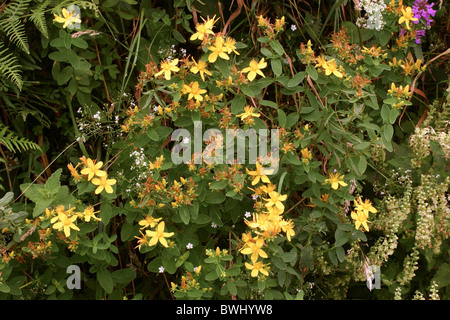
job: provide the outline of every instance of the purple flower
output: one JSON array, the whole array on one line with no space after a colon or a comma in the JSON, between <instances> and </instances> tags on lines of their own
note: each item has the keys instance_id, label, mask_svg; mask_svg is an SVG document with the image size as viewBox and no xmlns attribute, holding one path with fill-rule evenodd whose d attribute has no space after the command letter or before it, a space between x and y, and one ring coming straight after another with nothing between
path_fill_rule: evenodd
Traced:
<instances>
[{"instance_id":1,"label":"purple flower","mask_svg":"<svg viewBox=\"0 0 450 320\"><path fill-rule=\"evenodd\" d=\"M423 36L425 36L425 30L417 30L415 35L416 37L416 41L415 39L416 44L420 44L421 42L420 38Z\"/></svg>"},{"instance_id":2,"label":"purple flower","mask_svg":"<svg viewBox=\"0 0 450 320\"><path fill-rule=\"evenodd\" d=\"M426 0L415 0L412 6L412 10L414 17L418 19L418 20L413 22L416 24L420 22L418 21L422 18L424 18L427 24L427 26L430 26L433 21L431 18L432 16L433 18L436 12L437 11L432 9L434 3L429 4Z\"/></svg>"}]
</instances>

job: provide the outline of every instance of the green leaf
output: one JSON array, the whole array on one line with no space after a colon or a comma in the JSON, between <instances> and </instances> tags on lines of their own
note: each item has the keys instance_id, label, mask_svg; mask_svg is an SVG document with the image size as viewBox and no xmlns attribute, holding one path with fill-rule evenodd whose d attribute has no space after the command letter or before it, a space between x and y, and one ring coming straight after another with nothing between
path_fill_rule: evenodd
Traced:
<instances>
[{"instance_id":1,"label":"green leaf","mask_svg":"<svg viewBox=\"0 0 450 320\"><path fill-rule=\"evenodd\" d=\"M280 76L282 72L282 64L280 59L274 59L272 60L271 61L271 67L273 71L276 76Z\"/></svg>"},{"instance_id":2,"label":"green leaf","mask_svg":"<svg viewBox=\"0 0 450 320\"><path fill-rule=\"evenodd\" d=\"M278 109L277 112L278 112L278 116L279 126L282 128L284 128L286 123L286 115L284 111L282 109Z\"/></svg>"},{"instance_id":3,"label":"green leaf","mask_svg":"<svg viewBox=\"0 0 450 320\"><path fill-rule=\"evenodd\" d=\"M226 196L221 193L215 192L208 192L205 198L205 202L207 203L214 204L218 204L223 202L226 198Z\"/></svg>"},{"instance_id":4,"label":"green leaf","mask_svg":"<svg viewBox=\"0 0 450 320\"><path fill-rule=\"evenodd\" d=\"M384 127L383 133L384 137L387 141L391 141L393 136L394 130L392 125L388 123L386 123Z\"/></svg>"},{"instance_id":5,"label":"green leaf","mask_svg":"<svg viewBox=\"0 0 450 320\"><path fill-rule=\"evenodd\" d=\"M172 28L172 34L175 39L179 42L181 43L185 43L186 41L182 34L178 31L176 29Z\"/></svg>"},{"instance_id":6,"label":"green leaf","mask_svg":"<svg viewBox=\"0 0 450 320\"><path fill-rule=\"evenodd\" d=\"M183 205L179 209L180 216L184 224L188 225L190 220L190 212L188 207Z\"/></svg>"},{"instance_id":7,"label":"green leaf","mask_svg":"<svg viewBox=\"0 0 450 320\"><path fill-rule=\"evenodd\" d=\"M359 159L358 164L359 174L363 175L367 168L367 160L365 156L363 155L361 155Z\"/></svg>"},{"instance_id":8,"label":"green leaf","mask_svg":"<svg viewBox=\"0 0 450 320\"><path fill-rule=\"evenodd\" d=\"M151 140L156 141L160 140L159 139L159 137L155 129L151 128L147 131L147 135Z\"/></svg>"},{"instance_id":9,"label":"green leaf","mask_svg":"<svg viewBox=\"0 0 450 320\"><path fill-rule=\"evenodd\" d=\"M271 42L270 40L270 45L275 52L279 55L283 55L284 51L283 46L276 40L272 40Z\"/></svg>"},{"instance_id":10,"label":"green leaf","mask_svg":"<svg viewBox=\"0 0 450 320\"><path fill-rule=\"evenodd\" d=\"M243 112L243 109L246 103L246 98L244 95L240 94L238 95L236 95L231 102L231 105L230 110L232 114L237 114Z\"/></svg>"},{"instance_id":11,"label":"green leaf","mask_svg":"<svg viewBox=\"0 0 450 320\"><path fill-rule=\"evenodd\" d=\"M102 288L108 293L112 293L113 289L113 280L110 271L106 269L102 269L97 272L97 279Z\"/></svg>"},{"instance_id":12,"label":"green leaf","mask_svg":"<svg viewBox=\"0 0 450 320\"><path fill-rule=\"evenodd\" d=\"M343 262L345 258L345 251L343 247L342 246L338 246L337 248L336 246L336 255L340 262Z\"/></svg>"},{"instance_id":13,"label":"green leaf","mask_svg":"<svg viewBox=\"0 0 450 320\"><path fill-rule=\"evenodd\" d=\"M313 265L313 247L309 244L302 248L301 253L300 264L302 267L311 268Z\"/></svg>"},{"instance_id":14,"label":"green leaf","mask_svg":"<svg viewBox=\"0 0 450 320\"><path fill-rule=\"evenodd\" d=\"M306 76L306 72L302 71L303 72L299 72L296 74L294 76L288 83L287 86L290 87L295 87L304 80L305 76Z\"/></svg>"},{"instance_id":15,"label":"green leaf","mask_svg":"<svg viewBox=\"0 0 450 320\"><path fill-rule=\"evenodd\" d=\"M342 230L338 228L335 232L335 246L338 247L343 245L348 241L348 237L347 233L343 232Z\"/></svg>"},{"instance_id":16,"label":"green leaf","mask_svg":"<svg viewBox=\"0 0 450 320\"><path fill-rule=\"evenodd\" d=\"M229 292L233 295L237 295L237 288L233 281L229 280L228 282L227 280L227 288Z\"/></svg>"},{"instance_id":17,"label":"green leaf","mask_svg":"<svg viewBox=\"0 0 450 320\"><path fill-rule=\"evenodd\" d=\"M136 272L134 271L130 268L123 268L125 269L120 269L115 271L112 273L112 277L113 281L119 283L123 284L127 284L129 283L136 278Z\"/></svg>"},{"instance_id":18,"label":"green leaf","mask_svg":"<svg viewBox=\"0 0 450 320\"><path fill-rule=\"evenodd\" d=\"M105 225L109 223L109 221L112 217L113 216L112 207L110 203L105 202L101 205L100 209L99 216L102 220L102 221Z\"/></svg>"},{"instance_id":19,"label":"green leaf","mask_svg":"<svg viewBox=\"0 0 450 320\"><path fill-rule=\"evenodd\" d=\"M312 80L317 81L318 77L318 73L314 66L310 65L306 67L306 71L309 76L310 76Z\"/></svg>"},{"instance_id":20,"label":"green leaf","mask_svg":"<svg viewBox=\"0 0 450 320\"><path fill-rule=\"evenodd\" d=\"M295 112L289 114L286 119L286 123L285 127L286 129L290 128L297 123L297 122L299 118L299 114Z\"/></svg>"},{"instance_id":21,"label":"green leaf","mask_svg":"<svg viewBox=\"0 0 450 320\"><path fill-rule=\"evenodd\" d=\"M56 193L58 189L61 185L60 183L60 179L62 171L62 169L60 168L51 175L46 182L44 186L44 188L55 193Z\"/></svg>"}]
</instances>

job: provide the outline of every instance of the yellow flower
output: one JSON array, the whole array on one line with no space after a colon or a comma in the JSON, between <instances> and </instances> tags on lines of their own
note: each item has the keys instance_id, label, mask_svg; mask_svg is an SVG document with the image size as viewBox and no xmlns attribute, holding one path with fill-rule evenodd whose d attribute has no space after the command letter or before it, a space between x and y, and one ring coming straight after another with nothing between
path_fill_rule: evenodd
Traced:
<instances>
[{"instance_id":1,"label":"yellow flower","mask_svg":"<svg viewBox=\"0 0 450 320\"><path fill-rule=\"evenodd\" d=\"M87 167L82 170L81 169L81 174L86 175L88 175L88 181L90 181L94 176L101 177L106 177L106 172L100 169L103 165L102 161L95 163L91 158L87 159Z\"/></svg>"},{"instance_id":2,"label":"yellow flower","mask_svg":"<svg viewBox=\"0 0 450 320\"><path fill-rule=\"evenodd\" d=\"M360 197L355 200L354 201L355 210L364 212L368 217L369 213L369 212L376 213L377 213L377 211L372 205L371 201L367 199L363 202L361 198L362 197Z\"/></svg>"},{"instance_id":3,"label":"yellow flower","mask_svg":"<svg viewBox=\"0 0 450 320\"><path fill-rule=\"evenodd\" d=\"M208 91L205 89L200 89L199 84L197 81L193 81L195 82L191 82L189 85L183 84L183 93L188 94L188 100L194 98L198 101L203 101L203 97L202 94L204 94Z\"/></svg>"},{"instance_id":4,"label":"yellow flower","mask_svg":"<svg viewBox=\"0 0 450 320\"><path fill-rule=\"evenodd\" d=\"M282 231L283 230L286 234L286 238L289 240L287 241L291 241L291 237L295 235L294 226L294 224L292 220L286 221L283 220L281 224Z\"/></svg>"},{"instance_id":5,"label":"yellow flower","mask_svg":"<svg viewBox=\"0 0 450 320\"><path fill-rule=\"evenodd\" d=\"M212 76L212 73L208 70L206 69L207 65L208 64L204 61L201 60L197 63L193 58L193 62L194 64L190 69L190 71L195 74L200 73L200 75L203 81L205 81L204 75L205 73L210 76Z\"/></svg>"},{"instance_id":6,"label":"yellow flower","mask_svg":"<svg viewBox=\"0 0 450 320\"><path fill-rule=\"evenodd\" d=\"M238 117L245 123L247 123L250 125L252 125L254 121L253 118L256 117L260 117L260 114L258 113L254 113L254 108L250 106L245 106L244 109L244 113L242 113L238 115L235 116Z\"/></svg>"},{"instance_id":7,"label":"yellow flower","mask_svg":"<svg viewBox=\"0 0 450 320\"><path fill-rule=\"evenodd\" d=\"M367 222L368 215L367 215L362 211L358 211L356 212L352 211L351 214L352 219L355 220L355 228L358 229L362 224L366 230L369 231L369 228Z\"/></svg>"},{"instance_id":8,"label":"yellow flower","mask_svg":"<svg viewBox=\"0 0 450 320\"><path fill-rule=\"evenodd\" d=\"M162 154L160 157L156 157L155 161L154 162L149 164L149 166L151 170L160 169L164 159L164 157Z\"/></svg>"},{"instance_id":9,"label":"yellow flower","mask_svg":"<svg viewBox=\"0 0 450 320\"><path fill-rule=\"evenodd\" d=\"M206 35L211 34L215 34L212 30L213 27L215 23L218 19L214 20L215 16L214 15L212 19L207 18L209 19L205 20L202 16L204 23L198 24L195 26L197 32L192 35L191 34L190 40L192 41L197 39L202 41Z\"/></svg>"},{"instance_id":10,"label":"yellow flower","mask_svg":"<svg viewBox=\"0 0 450 320\"><path fill-rule=\"evenodd\" d=\"M208 60L210 63L214 63L217 59L219 57L226 60L229 60L229 57L225 51L226 48L224 46L224 41L223 37L219 36L215 38L214 45L213 45L207 48L213 52L208 56Z\"/></svg>"},{"instance_id":11,"label":"yellow flower","mask_svg":"<svg viewBox=\"0 0 450 320\"><path fill-rule=\"evenodd\" d=\"M63 230L66 237L70 236L71 229L78 231L80 231L80 230L74 223L77 218L77 216L75 215L69 218L66 214L62 213L58 215L58 217L59 221L54 224L52 228L59 230Z\"/></svg>"},{"instance_id":12,"label":"yellow flower","mask_svg":"<svg viewBox=\"0 0 450 320\"><path fill-rule=\"evenodd\" d=\"M307 164L310 162L308 161L312 159L312 155L311 152L307 149L309 148L306 148L301 150L302 157L302 161L306 164Z\"/></svg>"},{"instance_id":13,"label":"yellow flower","mask_svg":"<svg viewBox=\"0 0 450 320\"><path fill-rule=\"evenodd\" d=\"M81 23L81 20L80 20L78 15L74 15L75 12L70 12L66 9L64 8L63 7L62 12L63 17L54 14L54 21L59 23L63 23L63 28L65 28L69 25L73 25L75 23Z\"/></svg>"},{"instance_id":14,"label":"yellow flower","mask_svg":"<svg viewBox=\"0 0 450 320\"><path fill-rule=\"evenodd\" d=\"M242 73L248 73L247 77L249 81L253 81L255 78L257 73L263 77L265 77L261 70L267 66L267 64L264 60L264 58L263 58L258 62L252 58L252 60L249 64L249 67L244 68L242 71Z\"/></svg>"},{"instance_id":15,"label":"yellow flower","mask_svg":"<svg viewBox=\"0 0 450 320\"><path fill-rule=\"evenodd\" d=\"M260 262L253 263L253 265L246 262L245 263L246 268L253 271L251 271L251 276L253 277L257 277L260 271L263 275L269 276L268 270L269 268L265 266L262 262L263 261L258 261Z\"/></svg>"},{"instance_id":16,"label":"yellow flower","mask_svg":"<svg viewBox=\"0 0 450 320\"><path fill-rule=\"evenodd\" d=\"M280 19L276 19L275 24L275 29L277 32L281 31L285 23L285 18L284 16Z\"/></svg>"},{"instance_id":17,"label":"yellow flower","mask_svg":"<svg viewBox=\"0 0 450 320\"><path fill-rule=\"evenodd\" d=\"M165 225L164 221L161 221L158 225L155 231L146 230L146 235L151 238L147 245L151 246L155 245L159 242L165 247L167 248L168 246L167 240L164 238L167 238L173 236L174 234L173 232L169 233L164 232Z\"/></svg>"},{"instance_id":18,"label":"yellow flower","mask_svg":"<svg viewBox=\"0 0 450 320\"><path fill-rule=\"evenodd\" d=\"M267 207L275 206L280 210L284 211L284 206L282 202L280 201L284 201L287 199L287 195L281 195L276 192L277 191L273 191L269 193L269 199L263 198L263 199L268 202L264 205Z\"/></svg>"},{"instance_id":19,"label":"yellow flower","mask_svg":"<svg viewBox=\"0 0 450 320\"><path fill-rule=\"evenodd\" d=\"M324 56L320 56L318 57L317 58L317 62L315 66L317 69L317 67L324 68L324 67L327 63L326 58Z\"/></svg>"},{"instance_id":20,"label":"yellow flower","mask_svg":"<svg viewBox=\"0 0 450 320\"><path fill-rule=\"evenodd\" d=\"M337 190L339 187L339 185L343 186L347 186L347 182L346 184L343 180L345 176L343 175L339 176L339 173L335 172L337 173L332 173L330 174L328 179L325 179L325 183L329 183L333 189Z\"/></svg>"},{"instance_id":21,"label":"yellow flower","mask_svg":"<svg viewBox=\"0 0 450 320\"><path fill-rule=\"evenodd\" d=\"M228 53L234 52L237 56L238 55L240 54L236 51L235 42L236 44L236 40L228 36L224 44L224 50Z\"/></svg>"},{"instance_id":22,"label":"yellow flower","mask_svg":"<svg viewBox=\"0 0 450 320\"><path fill-rule=\"evenodd\" d=\"M109 193L113 193L113 189L111 186L115 184L116 184L116 179L107 179L107 176L101 176L103 177L91 179L93 184L98 186L96 190L95 189L95 194L98 194L101 193L104 188L106 192Z\"/></svg>"},{"instance_id":23,"label":"yellow flower","mask_svg":"<svg viewBox=\"0 0 450 320\"><path fill-rule=\"evenodd\" d=\"M83 214L85 221L86 222L90 222L91 217L92 219L97 221L101 221L101 218L96 217L95 214L99 212L100 211L94 212L94 208L93 206L89 206L83 211L82 215Z\"/></svg>"},{"instance_id":24,"label":"yellow flower","mask_svg":"<svg viewBox=\"0 0 450 320\"><path fill-rule=\"evenodd\" d=\"M70 162L67 166L71 174L74 178L77 181L81 179L81 178L76 169L76 166L75 169L71 163Z\"/></svg>"},{"instance_id":25,"label":"yellow flower","mask_svg":"<svg viewBox=\"0 0 450 320\"><path fill-rule=\"evenodd\" d=\"M258 26L261 27L265 27L266 25L266 20L261 14L258 18Z\"/></svg>"},{"instance_id":26,"label":"yellow flower","mask_svg":"<svg viewBox=\"0 0 450 320\"><path fill-rule=\"evenodd\" d=\"M260 237L255 241L257 242L248 242L246 248L244 248L241 252L241 253L246 255L251 254L251 260L253 263L257 261L259 257L266 258L268 258L267 254L261 249L263 247L264 243L264 238Z\"/></svg>"},{"instance_id":27,"label":"yellow flower","mask_svg":"<svg viewBox=\"0 0 450 320\"><path fill-rule=\"evenodd\" d=\"M271 183L267 175L266 175L261 172L265 170L264 169L260 163L258 161L256 164L256 170L254 171L249 171L246 167L246 172L251 176L253 176L252 185L256 185L260 180L264 183ZM268 172L269 174L271 173L269 172Z\"/></svg>"},{"instance_id":28,"label":"yellow flower","mask_svg":"<svg viewBox=\"0 0 450 320\"><path fill-rule=\"evenodd\" d=\"M134 247L137 248L140 250L142 245L144 245L148 243L147 237L143 234L141 230L139 230L139 231L142 236L142 237L133 236L138 240L138 246Z\"/></svg>"},{"instance_id":29,"label":"yellow flower","mask_svg":"<svg viewBox=\"0 0 450 320\"><path fill-rule=\"evenodd\" d=\"M139 221L138 224L143 227L141 229L149 227L152 228L154 228L156 225L162 218L155 218L151 216L153 215L148 214L144 219Z\"/></svg>"},{"instance_id":30,"label":"yellow flower","mask_svg":"<svg viewBox=\"0 0 450 320\"><path fill-rule=\"evenodd\" d=\"M338 69L335 59L331 59L324 64L323 67L324 70L326 75L328 76L332 74L339 78L342 78L343 76L343 75Z\"/></svg>"},{"instance_id":31,"label":"yellow flower","mask_svg":"<svg viewBox=\"0 0 450 320\"><path fill-rule=\"evenodd\" d=\"M172 60L174 61L167 60L163 60L165 61L161 62L161 69L157 74L156 72L155 77L157 77L164 73L164 76L166 80L170 80L171 78L171 72L177 72L180 70L177 66L179 60L177 59Z\"/></svg>"},{"instance_id":32,"label":"yellow flower","mask_svg":"<svg viewBox=\"0 0 450 320\"><path fill-rule=\"evenodd\" d=\"M404 8L401 9L402 14L403 14L399 19L398 23L401 24L405 21L406 27L409 31L410 29L409 21L416 21L419 19L415 18L414 19L414 15L412 11L411 7L407 7L406 9Z\"/></svg>"}]
</instances>

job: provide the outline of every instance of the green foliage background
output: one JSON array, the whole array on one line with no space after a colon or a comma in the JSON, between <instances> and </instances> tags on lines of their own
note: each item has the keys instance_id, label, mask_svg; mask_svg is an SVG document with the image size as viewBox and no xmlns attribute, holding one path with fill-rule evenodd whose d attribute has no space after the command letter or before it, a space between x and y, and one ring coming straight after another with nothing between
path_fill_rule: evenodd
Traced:
<instances>
[{"instance_id":1,"label":"green foliage background","mask_svg":"<svg viewBox=\"0 0 450 320\"><path fill-rule=\"evenodd\" d=\"M169 299L173 298L204 299L381 299L430 297L436 287L442 300L449 297L448 204L448 137L448 55L439 55L448 49L448 3L441 7L420 46L411 41L403 49L393 52L399 28L395 15L386 16L386 28L380 32L359 28L355 24L358 14L352 1L144 1L125 0L85 1L17 0L2 4L0 11L0 188L4 194L0 202L0 254L23 251L23 258L0 261L0 299ZM266 279L253 279L244 266L245 257L236 252L241 234L247 230L242 217L255 204L247 187L235 193L235 183L245 184L244 176L218 180L215 175L226 166L219 167L202 177L185 166L176 166L168 161L152 178L157 180L165 177L170 184L181 176L195 181L197 197L191 206L155 208L134 204L147 202L138 183L146 168L135 167L129 155L142 147L149 162L161 155L170 160L170 145L164 144L175 127L192 128L192 120L204 119L208 129L219 127L219 112L206 120L201 112L182 110L169 116L159 116L151 128L137 125L127 132L122 129L136 105L140 106L134 120L142 120L157 104L169 107L171 102L186 102L172 84L181 84L185 79L175 75L171 81L149 80L140 87L142 74L171 55L180 55L184 52L198 60L205 54L199 43L188 41L196 22L207 16L221 17L214 28L216 32L227 25L227 33L234 38L240 55L227 62L221 60L214 65L214 80L227 79L233 65L244 68L252 58L267 60L266 77L239 87L240 92L216 87L215 80L204 84L212 93L226 96L215 108L229 107L234 122L239 125L237 116L252 99L266 112L265 122L256 119L254 128L278 127L286 129L295 150L282 154L280 172L272 178L280 193L289 195L285 204L297 232L292 242L281 236L268 243L272 274ZM69 250L66 241L52 237L52 248L44 256L32 256L28 242L39 243L39 236L25 219L40 218L48 208L60 205L82 207L95 204L103 223L81 224L78 249ZM339 60L350 77L359 72L372 80L362 97L337 77L327 77L311 64L303 63L299 45L310 40L316 52ZM118 179L113 194L93 195L94 188L89 182L74 183L66 164L76 164L81 156L105 162L109 176ZM169 230L177 233L173 248L149 247L136 250L139 222L147 213L163 217ZM431 62L414 84L418 90L402 109L392 107L400 101L387 95L391 82L412 86L414 78L388 65L394 57L405 60L409 56ZM334 49L330 39L344 27L352 43L360 49L381 46L388 56L366 57L356 66L345 62ZM357 195L370 200L378 210L370 232L356 231L347 210ZM52 17L71 4L81 8L81 30L63 29ZM432 246L419 246L415 239L424 207L433 207ZM382 289L368 291L362 267L366 257L381 268ZM259 14L273 21L284 16L286 20L283 32L271 39L257 28ZM82 266L83 290L66 289L66 268L73 263ZM180 279L201 264L202 271L196 280L202 287L171 291L169 283L180 284ZM346 176L350 186L335 192L322 184L334 168ZM300 149L314 150L314 162L303 164ZM204 255L206 250L218 247L229 250L218 257ZM319 200L323 193L331 193L326 204ZM432 127L434 132L418 132L416 128ZM296 128L305 139L293 139ZM194 243L194 250L185 250L188 243ZM305 131L305 124L311 125L311 135ZM189 81L200 81L200 76L192 76ZM38 227L51 227L49 220Z\"/></svg>"}]
</instances>

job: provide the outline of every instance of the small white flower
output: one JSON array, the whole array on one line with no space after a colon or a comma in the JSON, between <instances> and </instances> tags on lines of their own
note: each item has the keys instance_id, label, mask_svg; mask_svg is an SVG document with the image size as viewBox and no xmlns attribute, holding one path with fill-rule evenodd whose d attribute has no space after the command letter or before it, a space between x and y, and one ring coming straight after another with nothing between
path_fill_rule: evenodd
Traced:
<instances>
[{"instance_id":1,"label":"small white flower","mask_svg":"<svg viewBox=\"0 0 450 320\"><path fill-rule=\"evenodd\" d=\"M188 243L186 246L187 249L192 249L193 248L193 244L192 243Z\"/></svg>"},{"instance_id":2,"label":"small white flower","mask_svg":"<svg viewBox=\"0 0 450 320\"><path fill-rule=\"evenodd\" d=\"M213 228L217 228L218 227L213 221L211 224L212 229Z\"/></svg>"},{"instance_id":3,"label":"small white flower","mask_svg":"<svg viewBox=\"0 0 450 320\"><path fill-rule=\"evenodd\" d=\"M257 200L258 196L259 195L252 195L252 199L255 200Z\"/></svg>"},{"instance_id":4,"label":"small white flower","mask_svg":"<svg viewBox=\"0 0 450 320\"><path fill-rule=\"evenodd\" d=\"M159 273L163 273L164 271L164 267L162 266L160 266L158 270L159 270Z\"/></svg>"},{"instance_id":5,"label":"small white flower","mask_svg":"<svg viewBox=\"0 0 450 320\"><path fill-rule=\"evenodd\" d=\"M297 29L296 25L292 24L291 26L291 30L294 31L298 30Z\"/></svg>"},{"instance_id":6,"label":"small white flower","mask_svg":"<svg viewBox=\"0 0 450 320\"><path fill-rule=\"evenodd\" d=\"M251 217L251 213L248 211L245 212L245 217L247 218Z\"/></svg>"}]
</instances>

